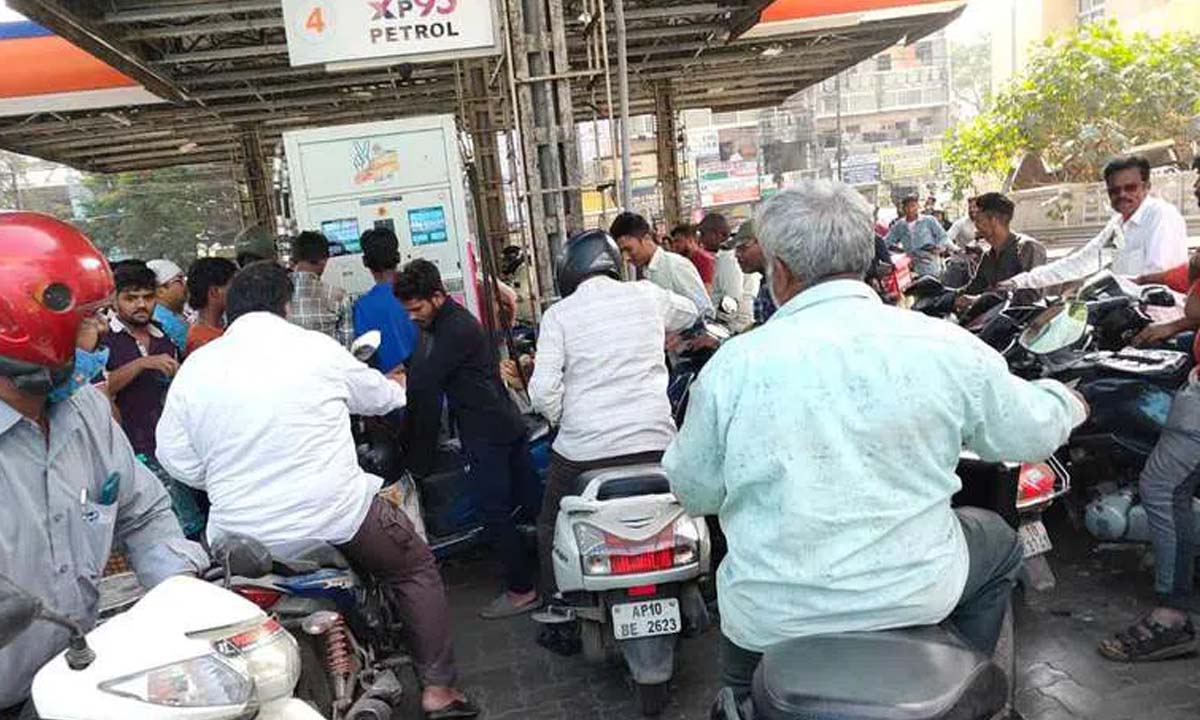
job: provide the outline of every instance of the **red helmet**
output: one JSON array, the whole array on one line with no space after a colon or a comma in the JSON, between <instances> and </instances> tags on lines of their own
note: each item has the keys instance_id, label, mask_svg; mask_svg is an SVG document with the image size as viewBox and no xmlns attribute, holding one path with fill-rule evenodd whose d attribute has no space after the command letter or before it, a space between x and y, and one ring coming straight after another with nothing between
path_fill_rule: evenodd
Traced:
<instances>
[{"instance_id":1,"label":"red helmet","mask_svg":"<svg viewBox=\"0 0 1200 720\"><path fill-rule=\"evenodd\" d=\"M109 301L114 288L112 273L104 257L80 231L65 223L39 213L0 213L0 359L55 369L73 359L78 329L83 319Z\"/></svg>"}]
</instances>

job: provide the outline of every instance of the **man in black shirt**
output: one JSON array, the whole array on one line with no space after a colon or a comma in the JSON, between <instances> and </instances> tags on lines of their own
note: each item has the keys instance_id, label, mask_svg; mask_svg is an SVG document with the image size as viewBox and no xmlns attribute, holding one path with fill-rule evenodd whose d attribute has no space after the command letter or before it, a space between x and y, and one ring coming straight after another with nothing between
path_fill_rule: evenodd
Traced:
<instances>
[{"instance_id":1,"label":"man in black shirt","mask_svg":"<svg viewBox=\"0 0 1200 720\"><path fill-rule=\"evenodd\" d=\"M976 200L978 211L976 219L977 232L989 246L980 261L979 267L970 283L961 291L961 295L956 302L956 309L961 312L977 300L980 294L992 291L1002 282L1045 263L1047 258L1045 247L1033 238L1012 232L1009 227L1014 213L1014 203L1000 193L991 192L980 195ZM1036 291L1017 291L1017 302L1031 302L1037 298ZM1023 293L1029 297L1020 297Z\"/></svg>"},{"instance_id":2,"label":"man in black shirt","mask_svg":"<svg viewBox=\"0 0 1200 720\"><path fill-rule=\"evenodd\" d=\"M410 451L416 459L414 470L420 473L431 458L439 427L441 397L444 393L458 426L462 446L470 465L469 476L478 498L488 540L505 567L507 588L479 613L486 619L503 618L534 610L539 605L531 563L521 543L513 517L514 507L535 508L541 507L530 462L527 432L522 418L500 379L498 359L484 329L472 314L447 295L438 270L430 261L418 259L405 266L396 281L394 290L415 323L427 333L412 358L408 387L408 409L412 430Z\"/></svg>"}]
</instances>

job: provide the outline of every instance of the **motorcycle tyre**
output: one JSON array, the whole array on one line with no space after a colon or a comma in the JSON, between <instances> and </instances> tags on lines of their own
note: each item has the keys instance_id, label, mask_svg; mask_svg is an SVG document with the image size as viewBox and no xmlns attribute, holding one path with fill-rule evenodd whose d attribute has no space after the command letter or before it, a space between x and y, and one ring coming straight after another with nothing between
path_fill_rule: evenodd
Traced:
<instances>
[{"instance_id":1,"label":"motorcycle tyre","mask_svg":"<svg viewBox=\"0 0 1200 720\"><path fill-rule=\"evenodd\" d=\"M603 623L580 619L580 637L583 655L586 661L593 664L604 664L609 658L609 653L605 644L604 631L605 627Z\"/></svg>"},{"instance_id":2,"label":"motorcycle tyre","mask_svg":"<svg viewBox=\"0 0 1200 720\"><path fill-rule=\"evenodd\" d=\"M319 638L299 633L295 635L300 652L301 668L300 676L294 692L295 697L309 704L324 717L332 717L334 693L331 680L322 660L322 650L319 646Z\"/></svg>"},{"instance_id":3,"label":"motorcycle tyre","mask_svg":"<svg viewBox=\"0 0 1200 720\"><path fill-rule=\"evenodd\" d=\"M993 720L1007 720L1020 717L1015 708L1016 684L1018 678L1016 666L1015 623L1013 602L1010 600L992 658L993 663L1002 669L1006 677L1008 686L1008 699L1005 708L995 716Z\"/></svg>"},{"instance_id":4,"label":"motorcycle tyre","mask_svg":"<svg viewBox=\"0 0 1200 720\"><path fill-rule=\"evenodd\" d=\"M415 667L411 662L395 669L403 691L401 698L394 708L393 720L423 720L425 714L422 705L422 685L416 671Z\"/></svg>"},{"instance_id":5,"label":"motorcycle tyre","mask_svg":"<svg viewBox=\"0 0 1200 720\"><path fill-rule=\"evenodd\" d=\"M662 714L670 700L669 683L659 683L657 684L636 684L636 689L639 709L643 717L656 717Z\"/></svg>"}]
</instances>

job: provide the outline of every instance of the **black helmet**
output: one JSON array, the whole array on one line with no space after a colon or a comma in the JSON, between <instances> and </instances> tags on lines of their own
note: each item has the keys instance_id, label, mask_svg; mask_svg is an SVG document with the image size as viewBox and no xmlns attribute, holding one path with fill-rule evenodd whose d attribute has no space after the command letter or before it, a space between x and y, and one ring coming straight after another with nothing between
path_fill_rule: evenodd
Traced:
<instances>
[{"instance_id":1,"label":"black helmet","mask_svg":"<svg viewBox=\"0 0 1200 720\"><path fill-rule=\"evenodd\" d=\"M558 290L561 297L569 296L585 278L594 275L606 275L615 279L620 279L622 261L620 252L616 244L609 234L602 230L597 229L582 232L568 240L558 264L557 275Z\"/></svg>"}]
</instances>

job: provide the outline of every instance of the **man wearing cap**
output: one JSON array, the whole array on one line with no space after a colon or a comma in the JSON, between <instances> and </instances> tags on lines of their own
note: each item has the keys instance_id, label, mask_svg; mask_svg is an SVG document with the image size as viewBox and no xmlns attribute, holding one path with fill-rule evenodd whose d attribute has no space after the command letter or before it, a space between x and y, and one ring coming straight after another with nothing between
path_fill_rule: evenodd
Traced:
<instances>
[{"instance_id":1,"label":"man wearing cap","mask_svg":"<svg viewBox=\"0 0 1200 720\"><path fill-rule=\"evenodd\" d=\"M156 302L152 318L161 328L180 353L185 350L190 323L184 317L187 295L186 278L181 268L171 260L162 259L148 261L147 266L154 274L157 284L155 296Z\"/></svg>"},{"instance_id":2,"label":"man wearing cap","mask_svg":"<svg viewBox=\"0 0 1200 720\"><path fill-rule=\"evenodd\" d=\"M768 321L775 312L776 306L769 292L769 284L765 278L766 265L762 249L758 241L753 220L748 218L741 226L732 240L733 250L740 269L748 277L758 275L759 288L753 299L753 316L755 325L761 325Z\"/></svg>"},{"instance_id":3,"label":"man wearing cap","mask_svg":"<svg viewBox=\"0 0 1200 720\"><path fill-rule=\"evenodd\" d=\"M713 301L718 311L718 319L725 323L735 332L741 332L751 327L755 322L754 306L756 297L760 291L760 278L757 274L742 272L736 250L737 242L743 228L739 228L739 235L732 236L722 242L716 256L716 276L713 289ZM736 308L730 311L723 310L726 297L736 302ZM741 225L750 233L754 232L752 222L748 220Z\"/></svg>"}]
</instances>

